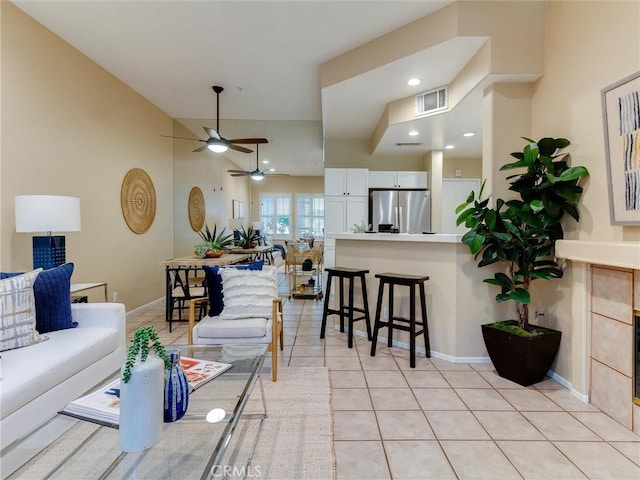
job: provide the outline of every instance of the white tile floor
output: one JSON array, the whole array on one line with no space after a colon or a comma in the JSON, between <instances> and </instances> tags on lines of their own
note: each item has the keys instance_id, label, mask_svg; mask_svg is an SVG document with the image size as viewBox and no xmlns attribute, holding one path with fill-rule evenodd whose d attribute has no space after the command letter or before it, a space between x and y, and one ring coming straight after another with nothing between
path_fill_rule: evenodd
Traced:
<instances>
[{"instance_id":1,"label":"white tile floor","mask_svg":"<svg viewBox=\"0 0 640 480\"><path fill-rule=\"evenodd\" d=\"M489 364L454 364L438 359L418 358L416 369L410 369L407 350L378 345L376 357L369 356L370 343L364 338L356 338L354 349L348 349L346 335L328 327L325 340L319 338L323 302L308 300L285 301L285 349L281 357L280 368L327 366L331 375L334 436L338 479L574 479L640 479L640 438L591 405L582 403L551 378L527 389L497 376ZM164 303L129 315L127 320L129 334L141 325L154 324L165 343L186 343L186 325L175 323L171 334L164 318ZM286 285L283 280L281 292L286 296Z\"/></svg>"}]
</instances>

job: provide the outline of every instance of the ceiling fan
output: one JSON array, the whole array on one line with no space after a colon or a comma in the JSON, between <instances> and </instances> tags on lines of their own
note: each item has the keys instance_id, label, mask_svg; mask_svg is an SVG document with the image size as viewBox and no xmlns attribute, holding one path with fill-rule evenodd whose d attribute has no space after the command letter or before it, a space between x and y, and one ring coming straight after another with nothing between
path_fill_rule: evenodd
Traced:
<instances>
[{"instance_id":1,"label":"ceiling fan","mask_svg":"<svg viewBox=\"0 0 640 480\"><path fill-rule=\"evenodd\" d=\"M220 117L219 110L219 94L225 89L219 85L211 87L216 94L216 130L209 127L202 127L209 138L205 140L195 138L175 137L168 136L168 138L173 138L199 141L206 144L192 151L195 152L200 152L208 149L216 153L223 153L230 149L245 153L252 153L253 150L243 147L237 144L255 144L268 143L267 138L252 138L226 139L220 136L219 121Z\"/></svg>"},{"instance_id":2,"label":"ceiling fan","mask_svg":"<svg viewBox=\"0 0 640 480\"><path fill-rule=\"evenodd\" d=\"M259 146L256 142L256 169L252 171L236 170L227 170L233 177L250 176L254 180L258 181L262 180L266 176L289 176L289 174L275 173L265 173L259 169L259 159L258 161L259 153Z\"/></svg>"}]
</instances>

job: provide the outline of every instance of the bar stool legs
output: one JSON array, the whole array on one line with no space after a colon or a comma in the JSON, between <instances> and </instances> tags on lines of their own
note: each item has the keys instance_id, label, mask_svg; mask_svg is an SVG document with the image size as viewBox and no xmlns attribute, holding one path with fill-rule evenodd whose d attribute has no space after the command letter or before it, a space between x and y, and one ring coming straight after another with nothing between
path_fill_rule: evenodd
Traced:
<instances>
[{"instance_id":1,"label":"bar stool legs","mask_svg":"<svg viewBox=\"0 0 640 480\"><path fill-rule=\"evenodd\" d=\"M321 339L325 337L326 322L329 315L339 315L340 319L340 331L344 333L345 319L347 320L348 332L348 348L353 348L353 322L360 320L365 320L368 339L371 340L372 335L366 288L366 281L365 276L368 270L362 270L346 268L326 268L325 271L328 272L327 281L327 288L324 300L323 314L320 337ZM333 309L329 308L332 280L336 276L339 280L339 305L337 309ZM354 284L356 278L360 279L361 283L363 304L362 308L354 306ZM349 281L348 288L348 303L345 304L344 293L344 283L345 279ZM360 317L354 316L355 311L364 315Z\"/></svg>"},{"instance_id":2,"label":"bar stool legs","mask_svg":"<svg viewBox=\"0 0 640 480\"><path fill-rule=\"evenodd\" d=\"M428 330L428 322L424 282L430 278L426 276L421 276L389 273L375 274L375 277L380 279L371 349L370 355L375 356L378 334L380 327L388 327L388 340L387 344L390 348L393 344L393 330L397 329L409 332L410 344L410 367L415 369L415 351L416 347L415 340L416 336L423 334L427 359L431 357ZM394 285L409 286L409 318L404 318L394 314ZM381 320L382 305L385 285L388 285L388 318L386 322ZM415 289L417 285L420 295L421 321L416 321L416 312ZM421 331L416 331L416 325L422 327Z\"/></svg>"}]
</instances>

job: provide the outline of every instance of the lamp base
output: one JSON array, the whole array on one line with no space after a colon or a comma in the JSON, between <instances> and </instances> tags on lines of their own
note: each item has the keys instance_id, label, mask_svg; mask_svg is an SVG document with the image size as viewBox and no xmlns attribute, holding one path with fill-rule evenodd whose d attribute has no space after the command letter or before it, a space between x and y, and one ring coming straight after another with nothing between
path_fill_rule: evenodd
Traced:
<instances>
[{"instance_id":1,"label":"lamp base","mask_svg":"<svg viewBox=\"0 0 640 480\"><path fill-rule=\"evenodd\" d=\"M35 269L39 268L48 269L64 264L66 260L65 237L63 236L33 236L33 268Z\"/></svg>"}]
</instances>

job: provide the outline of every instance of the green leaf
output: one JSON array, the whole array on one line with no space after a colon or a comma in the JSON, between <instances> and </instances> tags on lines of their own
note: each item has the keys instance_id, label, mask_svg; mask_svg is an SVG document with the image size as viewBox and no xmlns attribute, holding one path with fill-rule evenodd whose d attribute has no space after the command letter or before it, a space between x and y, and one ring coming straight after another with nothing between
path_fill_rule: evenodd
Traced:
<instances>
[{"instance_id":1,"label":"green leaf","mask_svg":"<svg viewBox=\"0 0 640 480\"><path fill-rule=\"evenodd\" d=\"M537 213L544 209L544 206L542 201L540 200L533 200L529 205L534 213Z\"/></svg>"},{"instance_id":2,"label":"green leaf","mask_svg":"<svg viewBox=\"0 0 640 480\"><path fill-rule=\"evenodd\" d=\"M497 303L501 303L505 301L507 301L511 299L509 295L510 294L501 294L503 293L496 295L496 301Z\"/></svg>"},{"instance_id":3,"label":"green leaf","mask_svg":"<svg viewBox=\"0 0 640 480\"><path fill-rule=\"evenodd\" d=\"M522 288L517 288L508 294L510 299L514 300L519 303L525 304L529 304L531 300L530 295L528 291Z\"/></svg>"},{"instance_id":4,"label":"green leaf","mask_svg":"<svg viewBox=\"0 0 640 480\"><path fill-rule=\"evenodd\" d=\"M457 218L456 225L458 226L465 222L467 218L471 216L475 211L475 209L471 208L470 208L461 213Z\"/></svg>"},{"instance_id":5,"label":"green leaf","mask_svg":"<svg viewBox=\"0 0 640 480\"><path fill-rule=\"evenodd\" d=\"M471 245L469 245L471 253L474 254L478 253L481 249L483 245L485 240L485 236L482 234L476 234L476 235L473 239Z\"/></svg>"}]
</instances>

